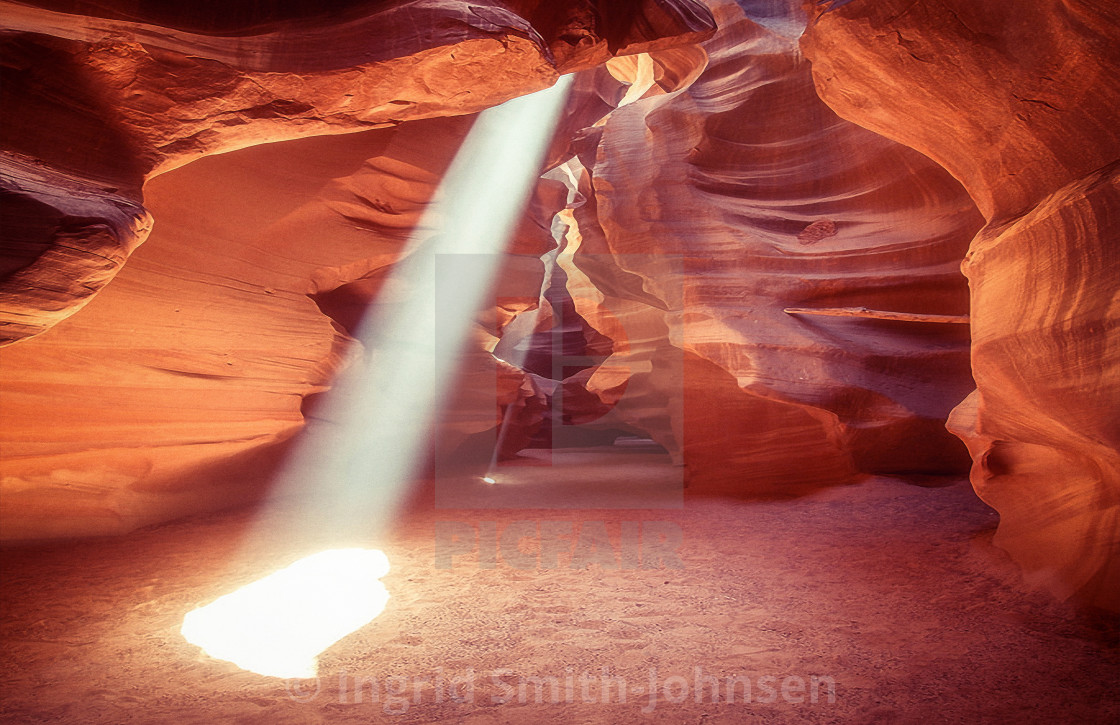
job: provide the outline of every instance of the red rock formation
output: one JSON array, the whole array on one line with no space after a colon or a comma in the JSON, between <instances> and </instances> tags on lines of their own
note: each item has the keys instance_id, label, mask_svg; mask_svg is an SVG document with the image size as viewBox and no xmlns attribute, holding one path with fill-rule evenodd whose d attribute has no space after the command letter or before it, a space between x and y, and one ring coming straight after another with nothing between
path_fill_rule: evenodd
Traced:
<instances>
[{"instance_id":1,"label":"red rock formation","mask_svg":"<svg viewBox=\"0 0 1120 725\"><path fill-rule=\"evenodd\" d=\"M152 218L140 204L127 197L21 157L0 154L0 193L4 239L0 251L0 345L35 336L83 307L117 273L130 254L145 240L151 228Z\"/></svg>"},{"instance_id":2,"label":"red rock formation","mask_svg":"<svg viewBox=\"0 0 1120 725\"><path fill-rule=\"evenodd\" d=\"M306 416L316 417L316 400L355 350L348 334L375 298L384 303L402 292L381 287L472 120L472 116L407 123L395 129L263 146L205 159L152 181L145 189L149 206L164 223L84 312L37 337L0 351L5 453L1 530L7 538L113 533L169 517L253 498ZM543 413L543 399L523 373L489 356L504 321L479 326L438 437L443 448L453 448L473 434L495 428L505 406L512 405L514 429L532 431ZM514 241L499 292L507 314L535 306L540 288L542 240L524 228Z\"/></svg>"},{"instance_id":3,"label":"red rock formation","mask_svg":"<svg viewBox=\"0 0 1120 725\"><path fill-rule=\"evenodd\" d=\"M660 390L627 414L671 450L681 451L696 487L784 493L850 478L856 471L963 471L964 449L943 430L948 411L970 390L967 329L955 324L967 313L967 291L958 264L981 219L960 185L923 155L836 117L816 96L809 68L793 41L748 21L734 3L714 4L721 31L704 45L710 60L696 79L652 89L644 99L621 108L576 147L587 170L580 189L588 200L573 213L582 239L574 263L610 301L625 333L641 331L649 337L629 336L631 367L671 368L658 384L636 373L621 404L644 388ZM675 419L666 403L675 396L684 400L683 419ZM857 316L833 316L858 307L872 310ZM589 254L615 256L611 267ZM677 77L689 74L665 60Z\"/></svg>"},{"instance_id":4,"label":"red rock formation","mask_svg":"<svg viewBox=\"0 0 1120 725\"><path fill-rule=\"evenodd\" d=\"M582 15L550 30L557 35L547 38L507 4L485 0L407 0L356 5L340 17L323 9L289 20L292 11L258 19L258 27L239 28L235 34L204 34L171 26L152 25L148 19L124 20L61 13L4 2L4 24L16 38L7 48L17 87L9 92L22 105L10 109L17 121L5 140L6 147L69 169L91 170L101 179L112 169L155 175L203 155L269 141L371 128L407 120L474 112L551 84L559 74L581 67L569 55L557 62L556 51L578 44L593 46L599 63L615 52L636 52L704 37L712 28L699 7L690 2L630 3L632 12L611 11L599 20L591 3L559 4L546 13L549 17L580 9ZM103 126L131 156L114 159L91 159L52 142L60 132L81 131L95 125ZM69 93L58 99L49 91L74 84L89 97L76 120ZM34 120L46 111L81 125L44 128ZM179 25L208 16L202 8L170 13Z\"/></svg>"},{"instance_id":5,"label":"red rock formation","mask_svg":"<svg viewBox=\"0 0 1120 725\"><path fill-rule=\"evenodd\" d=\"M471 113L552 84L560 74L604 60L615 52L635 52L710 35L711 21L693 0L629 3L626 12L577 1L542 8L530 1L522 9L487 0L404 0L386 3L343 3L347 11L338 15L319 3L279 3L222 24L225 6L146 7L152 16L133 17L134 3L47 2L48 9L0 2L5 37L0 47L5 114L0 165L13 218L45 204L40 221L21 223L22 238L0 248L5 267L23 266L22 277L0 281L0 298L6 302L0 345L36 334L81 307L116 272L127 253L143 240L148 224L116 220L111 209L139 201L143 180L203 156L266 142L382 127L408 120ZM60 227L51 220L69 214L37 190L46 179L57 188L69 188L106 209ZM539 17L548 35L542 37L529 18ZM39 294L20 297L27 286L39 288ZM88 16L57 10L94 11ZM85 254L67 251L76 244ZM32 171L44 163L51 171Z\"/></svg>"},{"instance_id":6,"label":"red rock formation","mask_svg":"<svg viewBox=\"0 0 1120 725\"><path fill-rule=\"evenodd\" d=\"M704 8L691 0L514 0L420 0L251 3L229 14L216 1L159 7L113 0L40 0L33 4L0 2L5 123L0 144L5 242L0 248L0 343L23 342L0 351L4 462L2 532L6 538L105 533L249 498L347 356L346 334L367 307L396 293L383 284L475 111L550 84L561 72L581 73L548 159L565 167L544 180L508 257L490 319L479 319L463 376L438 436L449 449L476 444L508 412L506 455L527 444L544 415L550 385L491 357L500 336L552 325L538 305L540 265L554 211L568 224L557 259L578 316L557 328L609 359L558 380L572 423L649 433L690 470L694 488L785 496L867 472L953 471L968 460L944 424L967 443L976 491L1002 514L997 541L1054 592L1120 607L1120 345L1117 341L1118 222L1120 11L1101 0L1046 0L1027 13L995 0L896 0L820 3L800 44L796 3L713 0L718 34Z\"/></svg>"},{"instance_id":7,"label":"red rock formation","mask_svg":"<svg viewBox=\"0 0 1120 725\"><path fill-rule=\"evenodd\" d=\"M989 222L973 241L963 268L971 287L972 365L977 390L955 410L950 428L967 442L973 457L972 480L979 495L1002 514L996 539L1031 575L1062 596L1076 594L1085 601L1120 609L1120 343L1117 292L1120 277L1118 160L1120 156L1120 85L1120 9L1114 3L1056 0L1033 4L1028 14L1009 2L901 1L853 2L820 15L803 41L822 98L841 115L928 154L961 180Z\"/></svg>"},{"instance_id":8,"label":"red rock formation","mask_svg":"<svg viewBox=\"0 0 1120 725\"><path fill-rule=\"evenodd\" d=\"M264 464L261 452L299 430L301 398L320 389L338 362L342 338L308 295L331 284L331 270L381 251L382 265L393 261L401 244L387 235L364 234L345 216L395 223L397 216L360 202L380 198L403 216L416 215L425 197L405 193L430 187L441 168L425 169L397 161L392 129L355 136L304 140L297 147L263 146L235 154L205 159L149 183L145 196L162 222L149 243L140 248L118 276L84 311L36 338L0 350L5 441L4 535L8 537L102 533L124 530L178 512L243 499L251 470ZM367 156L376 159L398 184L386 195L386 181L359 197L346 181ZM308 228L328 233L331 244L309 243Z\"/></svg>"},{"instance_id":9,"label":"red rock formation","mask_svg":"<svg viewBox=\"0 0 1120 725\"><path fill-rule=\"evenodd\" d=\"M47 2L52 11L4 3L6 124L4 130L5 227L8 259L0 285L9 340L24 340L0 352L4 469L1 531L5 539L108 533L252 498L279 454L348 354L344 329L377 294L472 119L464 114L547 85L560 73L614 52L634 51L711 32L703 8L689 1L648 3L619 18L606 9L542 35L516 10L537 18L564 8L447 1L356 4L336 18L318 4L276 4L282 16L252 17L228 26L207 26L204 7L156 10L158 17L129 17L130 4L96 3L96 18L55 12L93 9L86 3ZM552 238L529 223L513 244L498 316L475 329L476 345L441 435L446 446L493 427L509 405L520 429L531 430L544 405L523 373L496 362L486 351L511 315L537 302L541 253ZM157 232L81 315L54 327L107 283L146 234L151 219L136 201L145 177L144 200L159 220ZM252 144L391 125L383 130L263 145L218 157L214 153ZM207 153L212 155L168 174L163 172Z\"/></svg>"}]
</instances>

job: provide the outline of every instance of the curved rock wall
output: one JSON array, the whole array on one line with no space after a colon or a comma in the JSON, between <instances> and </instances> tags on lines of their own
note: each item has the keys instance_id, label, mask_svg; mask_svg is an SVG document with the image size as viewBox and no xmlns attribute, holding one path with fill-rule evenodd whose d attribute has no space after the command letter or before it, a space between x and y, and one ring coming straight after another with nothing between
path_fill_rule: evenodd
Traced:
<instances>
[{"instance_id":1,"label":"curved rock wall","mask_svg":"<svg viewBox=\"0 0 1120 725\"><path fill-rule=\"evenodd\" d=\"M0 529L5 539L106 533L250 498L348 355L347 334L369 303L394 292L381 286L476 111L550 84L560 73L580 71L575 92L549 154L549 166L563 165L544 180L508 255L492 318L478 320L463 380L439 431L445 446L468 444L512 410L503 454L528 444L548 402L539 381L489 355L512 321L539 304L540 254L552 245L551 214L560 212L558 264L582 322L569 330L610 357L559 381L573 421L651 434L688 470L694 489L785 496L871 472L951 472L968 465L957 435L968 445L975 489L1002 514L997 542L1059 595L1120 607L1120 296L1120 122L1120 9L1105 0L1043 0L1028 11L994 0L855 0L817 4L808 20L795 0L712 0L707 9L693 0L278 2L223 16L209 1L138 13L135 2L40 0L1 3L0 84L5 111L0 154L5 239L0 248L0 343L22 342L0 351L4 467Z\"/></svg>"},{"instance_id":2,"label":"curved rock wall","mask_svg":"<svg viewBox=\"0 0 1120 725\"><path fill-rule=\"evenodd\" d=\"M415 216L440 168L415 167L405 161L393 129L352 136L310 139L207 158L151 182L145 200L161 221L158 228L113 281L80 313L39 336L0 350L4 428L3 533L6 538L113 533L188 511L211 508L246 498L278 452L275 445L300 429L302 397L322 389L340 361L344 339L308 295L334 280L338 268L379 251L383 266L395 260L402 242L391 233L371 234L354 219L391 230L398 217L361 202L378 198L402 216ZM380 185L365 190L353 186L367 156L382 172Z\"/></svg>"},{"instance_id":3,"label":"curved rock wall","mask_svg":"<svg viewBox=\"0 0 1120 725\"><path fill-rule=\"evenodd\" d=\"M1120 84L1120 7L1105 1L1055 0L1032 4L1029 13L1009 2L944 0L871 2L856 0L817 17L803 41L822 98L841 115L928 154L961 180L989 222L973 241L963 268L971 287L972 367L977 389L954 413L950 428L968 443L974 461L971 477L978 494L1002 514L996 540L1035 578L1063 597L1074 594L1091 603L1120 608L1120 285L1118 162L1120 158Z\"/></svg>"},{"instance_id":4,"label":"curved rock wall","mask_svg":"<svg viewBox=\"0 0 1120 725\"><path fill-rule=\"evenodd\" d=\"M630 358L645 356L656 371L677 348L677 369L660 382L663 396L646 400L647 417L675 395L683 397L682 420L662 407L661 420L640 423L671 450L681 450L694 486L729 490L785 493L848 479L858 472L965 470L965 449L943 430L947 415L972 387L968 359L968 292L958 265L982 220L960 184L918 152L836 117L816 96L808 63L801 58L795 40L749 21L734 2L712 4L721 30L703 46L709 57L689 82L667 88L654 84L643 99L620 108L576 145L587 175L581 188L588 199L573 212L581 242L574 264L588 255L615 255L618 267L605 269L598 258L584 265L593 285L613 297L611 311L624 310L623 329L651 331L653 338L630 341ZM687 76L678 63L653 55L664 75ZM627 391L643 385L638 374Z\"/></svg>"},{"instance_id":5,"label":"curved rock wall","mask_svg":"<svg viewBox=\"0 0 1120 725\"><path fill-rule=\"evenodd\" d=\"M6 539L115 533L158 520L254 499L306 418L319 418L318 397L359 350L348 334L371 305L398 300L403 290L382 287L474 117L458 117L414 122L391 129L267 145L207 158L155 179L146 188L147 203L163 224L86 310L38 337L0 351L4 459L0 529ZM544 411L540 395L523 372L497 362L489 353L509 316L538 303L542 255L552 238L528 224L510 246L500 291L503 308L477 324L456 391L437 436L440 446L452 449L473 434L494 429L506 406L513 405L512 426L531 432Z\"/></svg>"},{"instance_id":6,"label":"curved rock wall","mask_svg":"<svg viewBox=\"0 0 1120 725\"><path fill-rule=\"evenodd\" d=\"M614 55L707 37L714 27L705 8L692 0L660 0L617 5L581 0L553 4L447 0L256 4L244 15L212 2L172 6L45 0L36 4L0 2L4 30L0 50L5 121L0 139L4 239L0 251L0 343L23 342L0 352L4 463L0 530L6 539L110 533L251 498L348 354L346 326L379 290L469 125L469 113L551 84L558 74L593 65ZM441 437L451 443L493 426L510 404L521 418L540 418L539 394L520 371L501 366L488 354L508 317L537 302L539 279L527 289L515 284L492 320L480 322L466 378L485 376L498 399L455 401ZM522 234L511 249L509 279L539 277L540 242ZM156 234L125 267L124 262L147 236L153 219L139 202L143 199L159 219ZM78 319L66 318L93 300ZM373 128L365 134L321 137Z\"/></svg>"},{"instance_id":7,"label":"curved rock wall","mask_svg":"<svg viewBox=\"0 0 1120 725\"><path fill-rule=\"evenodd\" d=\"M151 16L136 16L133 3L96 4L92 17L58 10L89 10L93 4L47 0L42 7L0 1L0 65L5 121L0 139L0 172L6 217L19 217L31 207L46 206L40 222L22 225L23 239L0 246L0 269L21 264L28 268L19 279L0 278L0 298L8 303L0 318L0 345L38 333L78 309L115 274L126 254L146 237L146 223L104 233L104 211L80 226L51 224L60 211L37 189L45 174L55 187L76 188L91 202L107 208L140 201L143 181L203 156L267 142L384 127L409 120L472 113L552 84L560 74L601 62L618 52L634 52L711 35L711 18L694 0L631 3L627 13L579 0L542 7L530 1L521 8L490 0L397 0L393 2L346 3L346 12L314 3L278 3L246 16L256 24L212 28L225 9L207 4L164 10L152 5ZM75 243L91 253L75 256L66 250ZM40 294L20 296L28 284L40 288ZM543 36L532 20L545 25Z\"/></svg>"}]
</instances>

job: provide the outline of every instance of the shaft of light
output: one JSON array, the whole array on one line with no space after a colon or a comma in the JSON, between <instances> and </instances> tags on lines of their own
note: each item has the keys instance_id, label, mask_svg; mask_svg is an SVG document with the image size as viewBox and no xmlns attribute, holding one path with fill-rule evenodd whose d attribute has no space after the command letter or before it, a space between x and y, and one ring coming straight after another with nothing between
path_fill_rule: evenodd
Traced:
<instances>
[{"instance_id":1,"label":"shaft of light","mask_svg":"<svg viewBox=\"0 0 1120 725\"><path fill-rule=\"evenodd\" d=\"M459 357L492 284L507 245L536 178L572 79L565 75L554 87L482 112L465 141L384 289L408 290L402 303L378 305L379 313L364 323L358 337L366 352L361 363L347 372L328 398L326 419L335 422L310 429L277 485L277 506L259 518L250 548L283 540L301 549L325 544L333 550L320 552L186 615L182 634L214 656L262 674L287 677L313 676L316 655L339 639L372 620L383 609L389 594L380 586L355 585L369 580L368 567L352 565L373 552L350 548L340 561L336 548L376 538L398 510L409 484L428 455L431 432L456 374ZM443 275L437 289L437 264L453 264L463 259L459 274Z\"/></svg>"},{"instance_id":2,"label":"shaft of light","mask_svg":"<svg viewBox=\"0 0 1120 725\"><path fill-rule=\"evenodd\" d=\"M543 158L572 80L565 75L553 87L484 111L474 124L384 289L407 290L402 303L377 305L377 314L368 315L358 336L367 353L361 365L350 370L328 399L324 417L337 423L310 430L300 455L280 482L281 496L305 502L293 523L291 515L283 526L369 540L393 518L418 468L429 455L432 430L456 373L461 350L491 287L505 249L539 173ZM461 264L463 273L441 276L441 287L436 284L437 261L442 269Z\"/></svg>"}]
</instances>

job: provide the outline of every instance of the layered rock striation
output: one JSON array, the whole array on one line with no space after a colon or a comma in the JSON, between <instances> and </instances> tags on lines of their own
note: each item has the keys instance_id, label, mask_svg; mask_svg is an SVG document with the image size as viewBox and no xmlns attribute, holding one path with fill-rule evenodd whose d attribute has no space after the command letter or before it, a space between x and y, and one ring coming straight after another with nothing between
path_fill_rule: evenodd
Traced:
<instances>
[{"instance_id":1,"label":"layered rock striation","mask_svg":"<svg viewBox=\"0 0 1120 725\"><path fill-rule=\"evenodd\" d=\"M38 333L76 310L117 271L130 250L144 240L149 225L143 217L123 221L112 209L140 202L143 181L200 157L266 142L390 126L408 120L472 113L552 84L560 74L603 61L617 53L630 53L705 37L713 28L704 7L690 0L626 3L626 7L578 1L551 4L448 0L405 0L343 4L287 3L264 5L242 17L212 3L174 9L153 6L137 16L134 3L44 2L42 7L12 2L0 3L4 32L0 47L5 113L0 160L6 211L20 225L21 237L0 249L4 266L26 270L20 278L0 280L0 299L7 301L0 322L0 343L9 343ZM74 189L105 208L75 222L40 189L45 177L51 187ZM40 289L39 295L20 296L28 285ZM75 244L86 253L78 256L65 250Z\"/></svg>"},{"instance_id":2,"label":"layered rock striation","mask_svg":"<svg viewBox=\"0 0 1120 725\"><path fill-rule=\"evenodd\" d=\"M624 53L705 37L713 27L704 6L685 0L633 4L622 14L594 3L419 2L343 3L344 8L287 2L214 26L204 4L135 17L135 4L44 2L41 7L4 3L4 154L5 276L0 281L7 347L0 354L0 416L3 420L2 536L8 540L115 533L156 521L254 499L331 380L355 352L349 334L371 300L393 295L381 288L478 110L551 84L558 75ZM509 251L501 302L475 328L470 361L440 436L449 446L495 426L509 407L520 428L530 432L541 415L540 396L521 370L502 365L488 353L509 318L538 302L542 255L552 237L528 221ZM155 216L155 233L140 249Z\"/></svg>"},{"instance_id":3,"label":"layered rock striation","mask_svg":"<svg viewBox=\"0 0 1120 725\"><path fill-rule=\"evenodd\" d=\"M803 41L821 97L841 115L929 155L962 182L987 221L970 246L963 270L969 280L974 391L954 412L949 427L967 443L973 458L972 482L980 496L1002 514L996 540L1035 578L1063 597L1074 594L1091 603L1120 608L1120 332L1120 252L1117 223L1120 134L1117 112L1120 102L1120 10L1112 3L1077 0L1036 3L1029 11L1001 2L857 2L819 14Z\"/></svg>"},{"instance_id":4,"label":"layered rock striation","mask_svg":"<svg viewBox=\"0 0 1120 725\"><path fill-rule=\"evenodd\" d=\"M698 57L679 51L651 54L649 71L630 68L631 102L621 106L600 126L584 130L577 143L580 202L572 210L573 263L604 300L583 314L609 336L624 336L630 348L615 361L634 370L619 409L646 395L628 415L685 463L694 488L783 495L870 472L948 472L965 470L965 449L943 430L949 411L972 389L968 353L968 291L958 266L982 219L961 185L926 156L838 117L816 97L810 66L800 55L795 38L752 22L735 3L712 3L720 28ZM633 93L644 74L648 87Z\"/></svg>"},{"instance_id":5,"label":"layered rock striation","mask_svg":"<svg viewBox=\"0 0 1120 725\"><path fill-rule=\"evenodd\" d=\"M565 0L421 0L179 4L42 0L1 3L0 78L5 113L0 142L0 345L3 468L0 531L6 540L108 533L255 498L289 443L355 351L351 336L364 314L402 294L385 284L477 111L578 74L530 208L504 257L492 307L481 314L435 443L468 456L484 442L506 457L542 441L542 425L649 435L683 468L694 490L783 497L875 473L951 473L968 469L977 492L1002 515L996 541L1057 594L1115 608L1120 590L1120 296L1120 123L1120 11L1102 0L1045 0L1028 12L994 0L860 0L812 4L758 0Z\"/></svg>"}]
</instances>

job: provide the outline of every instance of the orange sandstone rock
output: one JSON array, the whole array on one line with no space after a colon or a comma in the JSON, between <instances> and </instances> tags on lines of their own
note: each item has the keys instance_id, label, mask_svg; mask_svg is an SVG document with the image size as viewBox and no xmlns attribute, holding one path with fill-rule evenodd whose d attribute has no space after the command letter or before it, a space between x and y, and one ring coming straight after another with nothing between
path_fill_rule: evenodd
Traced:
<instances>
[{"instance_id":1,"label":"orange sandstone rock","mask_svg":"<svg viewBox=\"0 0 1120 725\"><path fill-rule=\"evenodd\" d=\"M1034 577L1060 595L1120 609L1120 340L1117 295L1120 265L1117 234L1120 84L1120 9L1114 3L1079 0L1035 3L1028 14L1014 4L986 1L900 2L852 2L819 15L803 42L821 96L838 114L926 153L961 180L988 222L973 241L963 267L971 288L972 368L977 390L955 410L949 428L967 442L973 458L972 481L978 493L1002 515L996 540Z\"/></svg>"},{"instance_id":2,"label":"orange sandstone rock","mask_svg":"<svg viewBox=\"0 0 1120 725\"><path fill-rule=\"evenodd\" d=\"M0 2L5 123L1 139L5 240L0 246L0 343L23 342L0 351L4 462L0 529L6 539L110 533L251 499L350 352L346 331L368 301L386 292L381 286L470 123L468 114L552 84L559 74L622 54L709 36L713 28L708 11L692 0L624 3L508 3L450 0L318 3L285 2L236 6L207 2L175 5L43 0L35 4ZM497 383L481 415L450 416L442 431L449 442L492 427L510 405L532 430L539 395L522 372L501 365L485 352L507 317L536 303L538 288L514 285L495 322L480 322L467 379L481 375ZM539 275L538 241L521 234L512 251L529 251L530 267ZM124 265L152 225L141 199L158 220L155 237ZM510 279L526 274L511 258Z\"/></svg>"},{"instance_id":3,"label":"orange sandstone rock","mask_svg":"<svg viewBox=\"0 0 1120 725\"><path fill-rule=\"evenodd\" d=\"M758 493L792 492L851 479L858 472L960 472L968 465L963 447L943 430L946 416L970 389L967 329L955 323L968 313L967 289L958 265L982 220L961 186L927 157L837 117L816 96L811 73L794 40L750 22L735 3L712 4L721 30L702 46L707 54L679 86L651 87L644 98L619 108L576 147L584 169L579 189L586 200L573 213L580 238L573 262L609 302L629 340L630 351L616 357L635 368L622 401L643 400L624 414L684 460L694 487ZM788 309L874 309L881 314L843 317L786 313ZM674 412L668 401L684 399Z\"/></svg>"},{"instance_id":4,"label":"orange sandstone rock","mask_svg":"<svg viewBox=\"0 0 1120 725\"><path fill-rule=\"evenodd\" d=\"M0 158L9 218L49 201L33 191L45 174L27 170L28 163L48 166L54 187L76 188L89 199L101 195L105 207L139 202L142 182L202 156L280 140L374 129L410 120L472 113L553 84L560 73L602 62L615 53L631 53L711 35L711 18L694 0L630 3L625 8L574 1L543 8L530 1L514 7L489 0L401 0L385 3L343 3L341 8L314 3L281 3L238 14L216 4L170 8L144 6L149 15L136 16L134 3L47 2L40 6L0 1L4 40L0 42L5 118L0 148L17 156ZM0 345L34 335L78 309L119 270L121 255L143 241L148 225L105 220L101 211L82 226L51 224L56 209L21 230L37 236L0 245L0 260L8 267L45 256L18 280L0 280L0 298L6 301ZM107 265L66 251L74 243L112 261ZM28 284L42 292L17 299ZM546 25L542 36L529 17ZM46 271L58 262L58 280Z\"/></svg>"}]
</instances>

